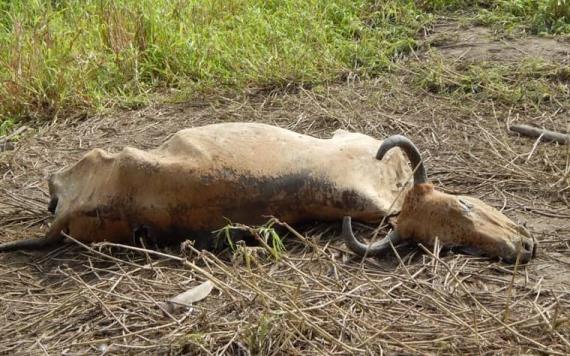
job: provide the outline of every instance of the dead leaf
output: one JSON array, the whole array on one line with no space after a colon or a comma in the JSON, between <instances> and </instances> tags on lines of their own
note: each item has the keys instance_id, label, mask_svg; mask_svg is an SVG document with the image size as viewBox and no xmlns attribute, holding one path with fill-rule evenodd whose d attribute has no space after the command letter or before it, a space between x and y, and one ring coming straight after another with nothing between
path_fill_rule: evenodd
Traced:
<instances>
[{"instance_id":1,"label":"dead leaf","mask_svg":"<svg viewBox=\"0 0 570 356\"><path fill-rule=\"evenodd\" d=\"M165 306L167 311L171 313L178 309L186 307L190 307L192 304L202 300L208 296L211 292L214 286L214 285L209 279L203 283L188 290L172 298L167 301Z\"/></svg>"}]
</instances>

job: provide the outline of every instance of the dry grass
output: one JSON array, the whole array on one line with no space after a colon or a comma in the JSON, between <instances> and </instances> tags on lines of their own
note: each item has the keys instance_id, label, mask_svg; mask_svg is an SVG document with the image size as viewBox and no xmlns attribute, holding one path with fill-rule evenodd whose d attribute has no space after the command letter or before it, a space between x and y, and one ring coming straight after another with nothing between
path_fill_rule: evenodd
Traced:
<instances>
[{"instance_id":1,"label":"dry grass","mask_svg":"<svg viewBox=\"0 0 570 356\"><path fill-rule=\"evenodd\" d=\"M301 240L291 242L289 254L280 261L259 260L255 267L248 268L207 252L198 253L187 259L152 250L96 246L92 249L69 246L51 254L38 262L48 259L59 265L40 281L24 272L15 273L22 283L28 284L31 294L24 302L26 311L3 325L1 345L4 351L44 350L48 353L97 351L119 353L128 351L235 354L315 353L338 354L362 353L377 354L387 350L417 353L486 353L494 351L527 352L533 350L563 355L570 347L568 340L568 315L563 311L569 301L561 290L541 290L540 279L517 272L520 279L513 288L511 270L485 260L455 256L440 258L437 253L385 265L368 261L361 265L356 261L344 261L345 250L322 243L308 244ZM170 315L160 306L162 301L206 279L212 280L218 288L208 299L180 313ZM3 300L9 302L11 293L19 294L19 290L6 290ZM313 238L320 234L310 231Z\"/></svg>"},{"instance_id":2,"label":"dry grass","mask_svg":"<svg viewBox=\"0 0 570 356\"><path fill-rule=\"evenodd\" d=\"M486 259L441 253L437 248L416 249L380 260L355 258L338 238L339 226L319 224L291 229L285 239L286 251L279 261L254 249L238 247L241 254L198 252L189 247L155 250L105 244L86 246L71 243L47 252L0 255L0 353L125 354L380 354L384 352L410 354L465 353L469 354L570 353L570 252L570 206L570 155L568 147L539 143L505 134L508 121L535 123L563 131L568 123L563 110L554 103L537 111L517 111L488 102L458 101L409 88L407 76L395 76L371 82L351 82L344 85L285 92L251 93L242 97L210 99L183 105L163 106L47 126L19 142L16 150L0 155L1 191L4 198L0 202L0 241L41 235L48 220L45 176L95 146L115 150L127 144L143 148L154 147L169 134L185 127L221 121L264 121L319 136L327 136L338 127L382 137L398 132L410 136L426 154L429 176L442 190L472 194L498 207L514 219L524 219L541 244L540 256L527 265L511 266ZM189 309L168 315L160 303L209 279L217 285L212 294ZM239 257L249 252L257 263L243 264ZM366 236L370 231L362 227L360 233Z\"/></svg>"}]
</instances>

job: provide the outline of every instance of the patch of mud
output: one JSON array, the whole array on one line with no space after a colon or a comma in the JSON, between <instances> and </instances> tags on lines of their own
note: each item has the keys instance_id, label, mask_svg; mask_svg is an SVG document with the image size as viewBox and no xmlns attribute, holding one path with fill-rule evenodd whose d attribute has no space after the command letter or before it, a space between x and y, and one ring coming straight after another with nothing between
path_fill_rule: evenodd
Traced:
<instances>
[{"instance_id":1,"label":"patch of mud","mask_svg":"<svg viewBox=\"0 0 570 356\"><path fill-rule=\"evenodd\" d=\"M466 28L456 24L445 23L436 25L426 39L427 43L444 57L454 61L477 62L500 62L507 63L518 62L530 58L537 58L562 64L570 64L570 43L567 41L544 37L530 36L514 39L498 38L489 27L478 26Z\"/></svg>"}]
</instances>

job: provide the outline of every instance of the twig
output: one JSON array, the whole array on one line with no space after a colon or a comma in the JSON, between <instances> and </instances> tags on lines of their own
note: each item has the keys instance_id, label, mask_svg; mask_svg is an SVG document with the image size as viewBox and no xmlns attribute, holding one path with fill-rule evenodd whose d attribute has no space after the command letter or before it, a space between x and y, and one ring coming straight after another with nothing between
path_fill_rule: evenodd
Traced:
<instances>
[{"instance_id":1,"label":"twig","mask_svg":"<svg viewBox=\"0 0 570 356\"><path fill-rule=\"evenodd\" d=\"M568 144L570 141L570 135L562 133L539 128L534 127L527 125L511 125L509 128L510 131L519 133L524 136L536 138L544 142L555 142L561 144Z\"/></svg>"},{"instance_id":2,"label":"twig","mask_svg":"<svg viewBox=\"0 0 570 356\"><path fill-rule=\"evenodd\" d=\"M22 126L20 127L11 133L7 135L3 136L0 137L0 145L5 143L12 139L13 138L27 130L29 128L26 126Z\"/></svg>"},{"instance_id":3,"label":"twig","mask_svg":"<svg viewBox=\"0 0 570 356\"><path fill-rule=\"evenodd\" d=\"M137 251L143 253L153 254L159 256L168 258L174 260L178 261L199 272L204 276L215 284L217 288L225 292L230 298L234 298L234 294L233 294L228 291L232 291L236 294L241 294L238 290L234 289L211 274L193 263L183 258L175 256L161 252L137 247L125 245L106 242L98 243L99 246L108 246L115 247Z\"/></svg>"}]
</instances>

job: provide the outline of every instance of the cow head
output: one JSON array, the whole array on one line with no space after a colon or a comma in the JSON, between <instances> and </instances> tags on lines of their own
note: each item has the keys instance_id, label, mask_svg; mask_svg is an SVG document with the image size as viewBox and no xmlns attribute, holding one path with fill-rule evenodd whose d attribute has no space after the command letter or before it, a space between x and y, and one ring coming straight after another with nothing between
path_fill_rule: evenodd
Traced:
<instances>
[{"instance_id":1,"label":"cow head","mask_svg":"<svg viewBox=\"0 0 570 356\"><path fill-rule=\"evenodd\" d=\"M537 243L523 226L516 224L501 212L478 199L466 196L446 194L437 190L428 182L425 168L418 150L410 140L397 134L389 138L383 142L377 154L377 159L382 159L387 151L395 147L402 148L415 169L413 187L406 194L396 227L388 236L370 247L358 241L353 234L349 217L345 217L343 224L343 236L348 246L359 255L373 256L383 253L391 248L390 243L395 244L405 241L412 241L432 246L437 238L442 246L459 248L471 254L499 257L510 263L515 262L519 255L522 263L528 262L536 253Z\"/></svg>"}]
</instances>

